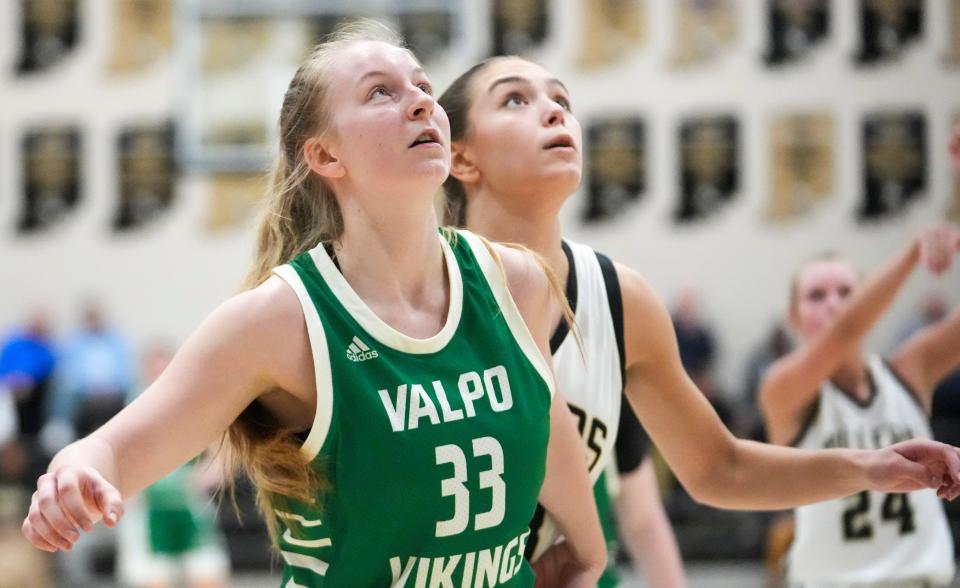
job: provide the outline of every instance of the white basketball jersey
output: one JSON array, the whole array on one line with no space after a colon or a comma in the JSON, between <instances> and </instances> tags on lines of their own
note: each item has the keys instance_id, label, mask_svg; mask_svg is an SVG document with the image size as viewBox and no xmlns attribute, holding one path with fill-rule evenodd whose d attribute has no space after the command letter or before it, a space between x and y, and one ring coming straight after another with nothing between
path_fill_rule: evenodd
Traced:
<instances>
[{"instance_id":1,"label":"white basketball jersey","mask_svg":"<svg viewBox=\"0 0 960 588\"><path fill-rule=\"evenodd\" d=\"M888 494L866 491L850 497L796 508L796 534L789 561L789 577L792 584L804 588L941 586L949 584L954 575L953 542L942 505L933 489L902 494ZM800 434L796 446L808 449L840 447L875 449L916 437L930 438L932 434L927 418L916 397L897 377L883 359L874 355L868 361L868 375L873 394L867 402L860 402L829 381L824 385L807 425Z\"/></svg>"},{"instance_id":2,"label":"white basketball jersey","mask_svg":"<svg viewBox=\"0 0 960 588\"><path fill-rule=\"evenodd\" d=\"M572 280L568 279L568 298L574 311L576 334L563 330L559 331L551 343L556 385L576 418L587 461L591 483L595 483L611 458L618 432L623 384L620 352L604 275L596 252L587 246L565 241L565 251L569 261ZM558 539L559 531L550 516L544 514L542 521L534 520L531 544L533 562ZM620 299L619 283L614 284L616 301Z\"/></svg>"}]
</instances>

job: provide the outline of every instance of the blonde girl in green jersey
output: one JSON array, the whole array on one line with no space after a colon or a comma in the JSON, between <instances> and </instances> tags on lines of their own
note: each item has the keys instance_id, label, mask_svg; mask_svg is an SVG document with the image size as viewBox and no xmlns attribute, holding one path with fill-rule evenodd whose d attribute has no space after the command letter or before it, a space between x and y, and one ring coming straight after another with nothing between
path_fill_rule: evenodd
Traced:
<instances>
[{"instance_id":1,"label":"blonde girl in green jersey","mask_svg":"<svg viewBox=\"0 0 960 588\"><path fill-rule=\"evenodd\" d=\"M894 492L936 487L943 498L953 499L960 495L960 450L928 440L913 440L877 450L836 449L823 451L804 451L735 439L682 369L671 319L654 291L635 271L615 263L622 298L626 399L677 476L695 499L717 507L733 509L781 509L854 494L866 489ZM523 243L540 253L563 282L569 272L557 216L564 202L579 186L582 170L582 136L571 98L564 84L543 67L518 57L499 57L482 62L458 78L440 99L451 121L452 149L451 177L447 192L449 223L470 228L492 239ZM560 548L556 557L562 560L565 548Z\"/></svg>"},{"instance_id":2,"label":"blonde girl in green jersey","mask_svg":"<svg viewBox=\"0 0 960 588\"><path fill-rule=\"evenodd\" d=\"M532 255L484 242L466 231L440 234L432 200L450 170L449 126L421 66L385 27L364 22L343 28L315 50L290 82L280 115L280 147L267 214L260 230L257 259L247 290L219 306L188 339L164 373L140 397L99 430L62 450L39 481L22 531L33 545L47 551L67 550L100 519L112 527L123 514L123 501L195 456L225 431L230 449L258 487L260 504L284 561L283 586L533 586L533 574L522 555L536 501L545 505L571 540L573 556L560 574L566 586L593 586L606 564L603 541L575 429L561 396L553 394L548 338L561 314L562 302Z\"/></svg>"}]
</instances>

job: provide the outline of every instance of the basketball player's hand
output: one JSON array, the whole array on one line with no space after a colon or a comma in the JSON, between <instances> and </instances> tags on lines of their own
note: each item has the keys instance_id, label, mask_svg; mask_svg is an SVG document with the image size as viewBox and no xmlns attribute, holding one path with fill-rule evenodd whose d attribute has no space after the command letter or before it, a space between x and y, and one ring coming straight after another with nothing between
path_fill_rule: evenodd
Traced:
<instances>
[{"instance_id":1,"label":"basketball player's hand","mask_svg":"<svg viewBox=\"0 0 960 588\"><path fill-rule=\"evenodd\" d=\"M599 574L580 568L577 563L573 553L566 541L560 541L551 547L532 565L535 575L535 588L547 588L564 587L571 588L596 586Z\"/></svg>"},{"instance_id":2,"label":"basketball player's hand","mask_svg":"<svg viewBox=\"0 0 960 588\"><path fill-rule=\"evenodd\" d=\"M53 472L45 474L38 479L37 491L33 494L28 515L22 526L22 533L36 547L45 551L70 550L79 537L80 530L89 531L98 520L102 519L109 528L115 526L124 512L121 494L93 468L85 466L64 466Z\"/></svg>"},{"instance_id":3,"label":"basketball player's hand","mask_svg":"<svg viewBox=\"0 0 960 588\"><path fill-rule=\"evenodd\" d=\"M929 488L938 489L938 496L947 500L954 500L960 493L960 449L928 439L914 439L893 445L885 449L873 452L875 458L868 466L868 477L874 490L896 493L912 491Z\"/></svg>"},{"instance_id":4,"label":"basketball player's hand","mask_svg":"<svg viewBox=\"0 0 960 588\"><path fill-rule=\"evenodd\" d=\"M946 272L952 264L955 255L960 248L960 232L953 226L949 224L941 224L923 230L918 237L920 247L921 261L925 267L931 271L934 275L939 276Z\"/></svg>"}]
</instances>

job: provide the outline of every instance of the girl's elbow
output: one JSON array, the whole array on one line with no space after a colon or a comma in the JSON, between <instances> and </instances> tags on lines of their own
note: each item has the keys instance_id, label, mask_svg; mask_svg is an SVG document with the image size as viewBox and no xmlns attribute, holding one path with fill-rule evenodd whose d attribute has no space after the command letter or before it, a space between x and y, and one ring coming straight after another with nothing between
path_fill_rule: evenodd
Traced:
<instances>
[{"instance_id":1,"label":"girl's elbow","mask_svg":"<svg viewBox=\"0 0 960 588\"><path fill-rule=\"evenodd\" d=\"M583 567L598 578L601 576L606 569L608 560L608 555L605 542L600 541L597 545L592 546L592 549L585 556L585 561L582 562Z\"/></svg>"},{"instance_id":2,"label":"girl's elbow","mask_svg":"<svg viewBox=\"0 0 960 588\"><path fill-rule=\"evenodd\" d=\"M715 508L728 508L723 496L720 485L715 481L711 483L705 480L694 483L684 484L684 487L693 501L700 505Z\"/></svg>"},{"instance_id":3,"label":"girl's elbow","mask_svg":"<svg viewBox=\"0 0 960 588\"><path fill-rule=\"evenodd\" d=\"M737 443L732 437L711 452L713 458L703 461L701 467L687 474L686 479L680 480L690 497L699 504L715 508L736 508L731 501L731 493L736 491L736 483Z\"/></svg>"}]
</instances>

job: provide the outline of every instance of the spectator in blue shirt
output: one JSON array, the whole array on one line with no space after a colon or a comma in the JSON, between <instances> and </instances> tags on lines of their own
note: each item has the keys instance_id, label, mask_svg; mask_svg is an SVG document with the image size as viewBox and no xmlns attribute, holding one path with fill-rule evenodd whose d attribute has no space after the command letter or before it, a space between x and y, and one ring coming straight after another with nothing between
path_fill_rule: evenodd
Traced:
<instances>
[{"instance_id":1,"label":"spectator in blue shirt","mask_svg":"<svg viewBox=\"0 0 960 588\"><path fill-rule=\"evenodd\" d=\"M122 408L126 397L135 382L135 362L126 338L117 330L107 324L100 302L93 300L84 305L82 326L64 345L58 372L58 394L54 411L55 417L72 425L75 436L82 437L92 432Z\"/></svg>"}]
</instances>

